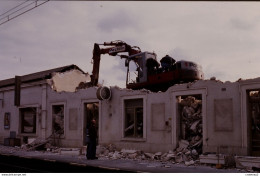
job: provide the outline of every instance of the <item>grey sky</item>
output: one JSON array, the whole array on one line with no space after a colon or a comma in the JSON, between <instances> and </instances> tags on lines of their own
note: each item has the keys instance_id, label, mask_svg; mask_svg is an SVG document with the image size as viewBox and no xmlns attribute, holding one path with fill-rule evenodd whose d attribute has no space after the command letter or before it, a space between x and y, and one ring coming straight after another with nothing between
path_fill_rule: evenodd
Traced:
<instances>
[{"instance_id":1,"label":"grey sky","mask_svg":"<svg viewBox=\"0 0 260 176\"><path fill-rule=\"evenodd\" d=\"M91 73L92 69L91 60L94 43L101 43L116 40L123 40L129 44L138 46L144 51L157 52L158 60L167 54L171 55L177 60L184 59L194 61L202 65L206 79L214 76L223 81L235 81L241 78L245 79L259 77L260 73L260 51L260 2L175 2L139 2L129 1L125 2L113 1L108 2L58 1L51 1L5 24L0 26L0 80L35 72L71 64L75 64L85 71ZM119 57L103 56L101 61L100 82L104 81L106 85L116 85L124 87L126 71L124 63ZM15 1L0 1L0 14L20 3Z\"/></svg>"}]
</instances>

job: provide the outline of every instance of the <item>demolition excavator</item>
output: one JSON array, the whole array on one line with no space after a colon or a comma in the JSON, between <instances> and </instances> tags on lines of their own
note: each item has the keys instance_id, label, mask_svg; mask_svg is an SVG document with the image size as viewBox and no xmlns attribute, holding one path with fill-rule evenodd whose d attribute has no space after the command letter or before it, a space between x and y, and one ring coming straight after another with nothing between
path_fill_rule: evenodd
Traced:
<instances>
[{"instance_id":1,"label":"demolition excavator","mask_svg":"<svg viewBox=\"0 0 260 176\"><path fill-rule=\"evenodd\" d=\"M125 66L127 67L126 84L126 88L135 90L142 89L147 89L153 91L165 91L171 86L178 83L183 83L192 82L196 80L204 79L204 74L203 74L201 66L193 62L187 61L176 61L171 57L167 55L160 60L161 66L157 60L157 54L150 52L142 52L140 48L136 46L131 46L124 42L119 40L115 41L107 42L100 44L95 43L93 51L93 68L91 78L91 86L97 86L99 77L99 72L101 56L103 54L107 54L113 56L118 56L122 59L125 59ZM99 48L102 44L105 48Z\"/></svg>"}]
</instances>

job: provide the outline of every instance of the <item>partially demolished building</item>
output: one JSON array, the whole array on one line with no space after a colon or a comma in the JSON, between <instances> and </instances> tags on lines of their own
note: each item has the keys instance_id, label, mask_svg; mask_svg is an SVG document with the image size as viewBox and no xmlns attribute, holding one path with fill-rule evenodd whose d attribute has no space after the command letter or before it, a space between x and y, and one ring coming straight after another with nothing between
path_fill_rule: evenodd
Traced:
<instances>
[{"instance_id":1,"label":"partially demolished building","mask_svg":"<svg viewBox=\"0 0 260 176\"><path fill-rule=\"evenodd\" d=\"M96 95L97 87L82 88L80 85L87 83L90 77L75 65L71 65L54 69L6 80L0 81L0 143L7 145L17 145L25 143L35 138L44 140L51 139L55 145L63 147L81 147L85 145L86 127L90 120L95 117L98 122L98 144L114 144L117 148L134 149L150 152L166 152L170 150L180 150L188 148L191 152L200 154L209 152L238 155L260 156L260 78L223 83L214 79L210 80L201 80L191 83L180 84L172 86L165 92L151 92L147 90L139 90L121 89L117 87L110 87L111 93L111 98L107 100L99 100Z\"/></svg>"}]
</instances>

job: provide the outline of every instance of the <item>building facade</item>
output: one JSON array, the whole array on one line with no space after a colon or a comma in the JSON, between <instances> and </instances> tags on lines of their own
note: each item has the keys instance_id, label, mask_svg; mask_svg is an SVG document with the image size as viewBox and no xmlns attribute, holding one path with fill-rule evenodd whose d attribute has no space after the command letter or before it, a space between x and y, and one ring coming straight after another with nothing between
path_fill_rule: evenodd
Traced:
<instances>
[{"instance_id":1,"label":"building facade","mask_svg":"<svg viewBox=\"0 0 260 176\"><path fill-rule=\"evenodd\" d=\"M260 112L260 78L225 83L215 80L202 80L191 83L175 85L171 87L165 92L152 92L145 90L137 90L121 89L117 87L110 87L112 97L108 100L98 100L96 94L98 87L81 88L70 91L57 89L58 85L64 88L66 84L55 82L53 73L70 73L76 70L81 72L69 76L75 78L86 74L77 67L68 66L21 77L19 106L14 104L17 94L15 89L16 85L14 79L0 81L0 143L4 145L4 140L9 137L10 132L16 132L16 138L20 139L22 143L26 143L32 138L47 139L52 138L55 145L62 147L80 147L85 146L86 128L93 117L98 121L98 144L113 144L120 148L135 149L150 152L166 152L180 147L180 141L189 141L193 146L200 145L202 152L218 152L226 154L258 156L260 151L257 142L259 130ZM192 97L192 103L189 105L184 101ZM83 81L79 80L76 86ZM63 75L62 79L67 76Z\"/></svg>"}]
</instances>

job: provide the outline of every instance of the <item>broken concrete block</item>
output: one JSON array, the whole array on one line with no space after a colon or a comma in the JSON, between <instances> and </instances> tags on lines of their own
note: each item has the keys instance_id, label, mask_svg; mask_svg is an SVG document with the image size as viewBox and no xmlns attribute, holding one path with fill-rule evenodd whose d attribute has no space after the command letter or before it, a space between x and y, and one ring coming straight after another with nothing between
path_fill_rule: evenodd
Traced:
<instances>
[{"instance_id":1,"label":"broken concrete block","mask_svg":"<svg viewBox=\"0 0 260 176\"><path fill-rule=\"evenodd\" d=\"M61 149L60 152L61 155L80 155L81 151L80 153L80 149L75 150L77 149L70 149L72 150L66 149Z\"/></svg>"},{"instance_id":2,"label":"broken concrete block","mask_svg":"<svg viewBox=\"0 0 260 176\"><path fill-rule=\"evenodd\" d=\"M131 159L136 159L137 155L137 153L131 153L133 154L128 154L128 158Z\"/></svg>"},{"instance_id":3,"label":"broken concrete block","mask_svg":"<svg viewBox=\"0 0 260 176\"><path fill-rule=\"evenodd\" d=\"M177 148L176 151L178 153L183 151L183 148Z\"/></svg>"},{"instance_id":4,"label":"broken concrete block","mask_svg":"<svg viewBox=\"0 0 260 176\"><path fill-rule=\"evenodd\" d=\"M184 162L188 161L192 158L188 155L184 155L186 154L182 155L182 158Z\"/></svg>"},{"instance_id":5,"label":"broken concrete block","mask_svg":"<svg viewBox=\"0 0 260 176\"><path fill-rule=\"evenodd\" d=\"M189 142L186 140L180 140L179 143L179 148L181 149L185 149L189 146Z\"/></svg>"},{"instance_id":6,"label":"broken concrete block","mask_svg":"<svg viewBox=\"0 0 260 176\"><path fill-rule=\"evenodd\" d=\"M193 147L200 146L202 143L203 139L201 138L200 140L193 145L191 146Z\"/></svg>"},{"instance_id":7,"label":"broken concrete block","mask_svg":"<svg viewBox=\"0 0 260 176\"><path fill-rule=\"evenodd\" d=\"M161 156L162 154L162 152L158 152L153 155L157 156Z\"/></svg>"},{"instance_id":8,"label":"broken concrete block","mask_svg":"<svg viewBox=\"0 0 260 176\"><path fill-rule=\"evenodd\" d=\"M115 152L116 148L113 144L109 144L108 147L109 152Z\"/></svg>"},{"instance_id":9,"label":"broken concrete block","mask_svg":"<svg viewBox=\"0 0 260 176\"><path fill-rule=\"evenodd\" d=\"M161 155L161 158L165 158L168 154L169 153L163 153L165 154Z\"/></svg>"},{"instance_id":10,"label":"broken concrete block","mask_svg":"<svg viewBox=\"0 0 260 176\"><path fill-rule=\"evenodd\" d=\"M182 155L177 155L175 158L175 162L179 163L183 162L183 160Z\"/></svg>"},{"instance_id":11,"label":"broken concrete block","mask_svg":"<svg viewBox=\"0 0 260 176\"><path fill-rule=\"evenodd\" d=\"M22 144L21 147L21 149L26 150L28 149L28 145L24 144Z\"/></svg>"},{"instance_id":12,"label":"broken concrete block","mask_svg":"<svg viewBox=\"0 0 260 176\"><path fill-rule=\"evenodd\" d=\"M201 155L199 156L200 162L200 163L213 164L225 164L224 155L208 154L210 155Z\"/></svg>"},{"instance_id":13,"label":"broken concrete block","mask_svg":"<svg viewBox=\"0 0 260 176\"><path fill-rule=\"evenodd\" d=\"M186 161L185 164L187 166L194 165L195 162L192 160L190 161Z\"/></svg>"},{"instance_id":14,"label":"broken concrete block","mask_svg":"<svg viewBox=\"0 0 260 176\"><path fill-rule=\"evenodd\" d=\"M31 144L36 141L36 138L28 138L28 144Z\"/></svg>"},{"instance_id":15,"label":"broken concrete block","mask_svg":"<svg viewBox=\"0 0 260 176\"><path fill-rule=\"evenodd\" d=\"M169 155L168 153L166 157L171 158L175 158L177 156L174 154L169 153Z\"/></svg>"},{"instance_id":16,"label":"broken concrete block","mask_svg":"<svg viewBox=\"0 0 260 176\"><path fill-rule=\"evenodd\" d=\"M198 125L201 121L202 120L198 120L194 122L193 122L190 128L190 130L191 130L195 133L197 131L197 127Z\"/></svg>"},{"instance_id":17,"label":"broken concrete block","mask_svg":"<svg viewBox=\"0 0 260 176\"><path fill-rule=\"evenodd\" d=\"M174 160L175 162L175 159L176 155L174 154L167 154L164 158L163 156L163 161L167 161Z\"/></svg>"},{"instance_id":18,"label":"broken concrete block","mask_svg":"<svg viewBox=\"0 0 260 176\"><path fill-rule=\"evenodd\" d=\"M109 154L109 150L106 149L103 154L106 156Z\"/></svg>"},{"instance_id":19,"label":"broken concrete block","mask_svg":"<svg viewBox=\"0 0 260 176\"><path fill-rule=\"evenodd\" d=\"M185 155L190 155L191 153L191 151L187 151L186 153L185 151Z\"/></svg>"},{"instance_id":20,"label":"broken concrete block","mask_svg":"<svg viewBox=\"0 0 260 176\"><path fill-rule=\"evenodd\" d=\"M122 149L121 151L122 153L131 154L137 153L137 151L136 150L132 150Z\"/></svg>"},{"instance_id":21,"label":"broken concrete block","mask_svg":"<svg viewBox=\"0 0 260 176\"><path fill-rule=\"evenodd\" d=\"M114 153L115 152L109 152L108 155L108 157L113 157Z\"/></svg>"},{"instance_id":22,"label":"broken concrete block","mask_svg":"<svg viewBox=\"0 0 260 176\"><path fill-rule=\"evenodd\" d=\"M253 167L256 168L260 168L260 158L258 157L241 156L240 156L235 156L236 167L239 168L248 168L252 169Z\"/></svg>"},{"instance_id":23,"label":"broken concrete block","mask_svg":"<svg viewBox=\"0 0 260 176\"><path fill-rule=\"evenodd\" d=\"M147 158L153 159L154 157L155 156L151 153L144 153L144 156Z\"/></svg>"},{"instance_id":24,"label":"broken concrete block","mask_svg":"<svg viewBox=\"0 0 260 176\"><path fill-rule=\"evenodd\" d=\"M112 159L120 159L121 157L121 156L118 151L115 151L112 156Z\"/></svg>"}]
</instances>

